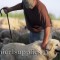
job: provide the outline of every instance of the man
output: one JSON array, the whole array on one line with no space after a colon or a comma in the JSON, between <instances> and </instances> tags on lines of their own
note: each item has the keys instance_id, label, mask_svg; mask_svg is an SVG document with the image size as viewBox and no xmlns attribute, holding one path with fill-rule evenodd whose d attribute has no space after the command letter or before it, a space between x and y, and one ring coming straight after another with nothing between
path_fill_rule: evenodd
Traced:
<instances>
[{"instance_id":1,"label":"man","mask_svg":"<svg viewBox=\"0 0 60 60\"><path fill-rule=\"evenodd\" d=\"M23 9L24 11L25 18L27 27L29 29L30 33L29 38L29 42L31 43L37 40L43 40L42 44L42 48L45 48L48 42L51 28L51 23L47 10L45 6L41 1L37 0L23 0L22 3L20 3L14 6L9 8L7 7L3 8L5 13L7 13L15 10L19 10Z\"/></svg>"}]
</instances>

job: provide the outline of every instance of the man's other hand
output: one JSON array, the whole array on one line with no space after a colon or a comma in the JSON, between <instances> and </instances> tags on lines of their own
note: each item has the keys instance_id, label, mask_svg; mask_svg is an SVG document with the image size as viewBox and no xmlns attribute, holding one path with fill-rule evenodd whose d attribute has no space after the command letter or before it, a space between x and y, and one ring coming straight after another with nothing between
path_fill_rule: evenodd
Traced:
<instances>
[{"instance_id":1,"label":"man's other hand","mask_svg":"<svg viewBox=\"0 0 60 60\"><path fill-rule=\"evenodd\" d=\"M9 8L8 7L4 7L3 10L5 13L6 14L8 14L9 10Z\"/></svg>"}]
</instances>

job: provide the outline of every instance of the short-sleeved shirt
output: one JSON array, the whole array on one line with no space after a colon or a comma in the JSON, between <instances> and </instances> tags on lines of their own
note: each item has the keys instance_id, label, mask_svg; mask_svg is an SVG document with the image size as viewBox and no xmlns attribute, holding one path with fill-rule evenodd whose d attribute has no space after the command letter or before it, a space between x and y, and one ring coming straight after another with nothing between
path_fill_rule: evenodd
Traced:
<instances>
[{"instance_id":1,"label":"short-sleeved shirt","mask_svg":"<svg viewBox=\"0 0 60 60\"><path fill-rule=\"evenodd\" d=\"M27 27L31 32L35 32L34 29L31 28L35 28L36 29L41 27L42 29L41 30L46 28L47 27L51 27L51 21L46 8L44 4L43 3L39 1L33 9L28 9L30 8L27 9L24 5L22 1L22 4L24 11L25 18Z\"/></svg>"}]
</instances>

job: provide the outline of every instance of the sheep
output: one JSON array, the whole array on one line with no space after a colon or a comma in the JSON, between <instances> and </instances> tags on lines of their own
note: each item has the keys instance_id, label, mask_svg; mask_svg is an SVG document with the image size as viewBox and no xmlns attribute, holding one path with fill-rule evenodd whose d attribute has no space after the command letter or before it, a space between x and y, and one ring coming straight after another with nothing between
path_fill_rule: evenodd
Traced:
<instances>
[{"instance_id":1,"label":"sheep","mask_svg":"<svg viewBox=\"0 0 60 60\"><path fill-rule=\"evenodd\" d=\"M29 44L29 42L28 38L29 34L28 33L22 34L20 30L20 32L14 31L16 30L11 30L12 38L11 38L10 31L8 30L2 30L0 33L0 39L6 38L6 37L11 39L12 41L13 42L18 42L22 43Z\"/></svg>"},{"instance_id":2,"label":"sheep","mask_svg":"<svg viewBox=\"0 0 60 60\"><path fill-rule=\"evenodd\" d=\"M57 56L57 52L58 51L60 51L60 42L59 41L55 39L51 39L51 41L50 39L46 47L46 50L41 48L41 45L42 41L37 41L27 45L22 43L10 43L3 46L1 50L1 60L51 60ZM59 48L59 49L58 50L58 48ZM57 51L56 51L56 50L57 50Z\"/></svg>"}]
</instances>

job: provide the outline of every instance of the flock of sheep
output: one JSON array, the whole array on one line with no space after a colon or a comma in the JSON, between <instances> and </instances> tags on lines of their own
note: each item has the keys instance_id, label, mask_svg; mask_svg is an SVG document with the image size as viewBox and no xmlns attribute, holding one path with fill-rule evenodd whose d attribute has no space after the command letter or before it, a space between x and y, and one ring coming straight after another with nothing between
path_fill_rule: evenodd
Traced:
<instances>
[{"instance_id":1,"label":"flock of sheep","mask_svg":"<svg viewBox=\"0 0 60 60\"><path fill-rule=\"evenodd\" d=\"M9 43L13 43L11 42L15 43L14 42L20 43L18 42L22 43L29 44L28 35L29 37L29 32L26 28L25 30L25 26L20 29L22 31L11 30L12 35L12 39L11 37L9 29L1 29L3 30L0 29L1 30L0 33L0 49L1 51L1 48L5 45ZM60 36L59 38L60 34L60 29L52 29L52 38L60 40ZM1 53L2 52L0 52L0 53Z\"/></svg>"},{"instance_id":2,"label":"flock of sheep","mask_svg":"<svg viewBox=\"0 0 60 60\"><path fill-rule=\"evenodd\" d=\"M19 43L20 42L20 43L25 43L25 44L28 44L30 42L28 41L29 31L27 29L24 28L24 29L22 29L22 31L19 32L14 30L11 30L11 33L12 33L12 38L11 38L10 31L9 30L3 30L0 32L0 51L2 47L3 47L5 44L11 43L11 42L16 42ZM52 35L53 35L53 38L58 39L60 40L60 37L59 36L60 36L60 30L55 30L54 28L52 32L54 33ZM25 30L24 29L25 29ZM24 31L23 31L24 30ZM23 31L23 32L22 31Z\"/></svg>"}]
</instances>

